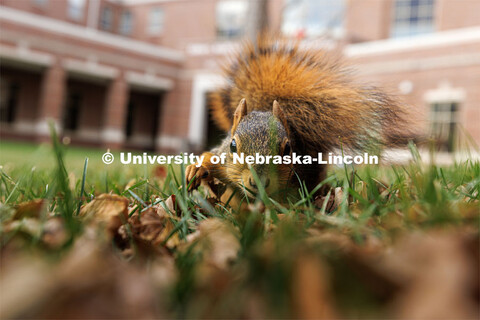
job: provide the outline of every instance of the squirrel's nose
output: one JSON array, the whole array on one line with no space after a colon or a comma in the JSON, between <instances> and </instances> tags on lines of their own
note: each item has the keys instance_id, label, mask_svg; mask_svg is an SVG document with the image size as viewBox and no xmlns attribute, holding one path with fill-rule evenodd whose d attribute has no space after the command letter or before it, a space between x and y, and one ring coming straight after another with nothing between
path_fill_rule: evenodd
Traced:
<instances>
[{"instance_id":1,"label":"squirrel's nose","mask_svg":"<svg viewBox=\"0 0 480 320\"><path fill-rule=\"evenodd\" d=\"M269 186L270 180L268 177L266 177L262 179L261 180L265 189L266 188ZM258 189L257 185L252 177L250 177L249 180L249 184L252 188L257 189Z\"/></svg>"}]
</instances>

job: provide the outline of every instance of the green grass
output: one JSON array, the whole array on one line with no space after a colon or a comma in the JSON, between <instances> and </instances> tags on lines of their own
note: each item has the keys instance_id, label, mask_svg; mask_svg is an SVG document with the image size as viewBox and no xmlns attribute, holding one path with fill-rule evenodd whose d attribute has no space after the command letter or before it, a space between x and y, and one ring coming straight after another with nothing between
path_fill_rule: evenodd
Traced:
<instances>
[{"instance_id":1,"label":"green grass","mask_svg":"<svg viewBox=\"0 0 480 320\"><path fill-rule=\"evenodd\" d=\"M39 169L53 169L55 157L51 149L50 144L45 143L40 145L26 142L22 142L0 141L0 164L4 167L13 169L20 167L36 167ZM77 147L69 147L66 151L64 160L68 163L72 170L77 172L83 168L83 163L86 156L93 160L91 165L98 166L102 165L101 159L102 153L106 152L98 149L92 149Z\"/></svg>"},{"instance_id":2,"label":"green grass","mask_svg":"<svg viewBox=\"0 0 480 320\"><path fill-rule=\"evenodd\" d=\"M153 312L158 317L196 318L201 317L299 317L307 308L295 297L303 295L296 282L302 283L301 271L304 265L312 264L328 276L327 297L328 305L345 317L384 317L390 314L388 301L364 280L365 275L373 277L382 290L393 287L384 276L362 271L367 265L356 256L356 252L370 247L372 243L381 243L375 250L394 244L402 235L441 229L475 230L478 236L480 187L480 163L469 161L446 167L428 166L418 161L403 166L351 167L333 170L326 181L332 186L344 188L338 208L327 215L324 204L314 197L315 190L299 190L301 200L280 204L261 192L259 198L245 211L239 212L208 200L204 192L187 193L183 167L169 167L164 177L154 177L155 166L125 166L118 164L106 165L101 162L103 151L69 147L56 142L54 146L1 142L0 192L2 231L1 243L6 259L14 259L24 251L28 256L48 260L52 270L79 248L74 245L88 239L90 221L78 216L80 205L90 202L102 193L111 193L127 197L131 215L146 212L152 206L166 206L166 200L172 195L176 196L177 214L168 218L173 227L166 238L153 248L166 250L164 254L142 255L141 244L133 242L132 223L123 222L131 243L119 245L115 237L104 243L99 236L96 240L104 253L103 260L115 255L117 264L125 262L149 275L159 261L172 260L171 281L157 283L153 280ZM216 231L204 232L201 226L215 218L225 224L239 247L226 268L209 255L219 249L222 254L232 248L215 249L212 243L189 239L196 234L214 237ZM21 203L44 198L47 204L38 218L42 222L36 235L21 226L28 218L12 218ZM60 247L48 248L42 242L47 220L58 216L63 222L67 238ZM13 315L18 317L48 315L59 306L29 303L27 309ZM223 234L211 239L221 247L228 235ZM167 240L177 236L181 244L166 248ZM126 259L121 254L125 245L135 252ZM15 229L4 229L15 219L21 222ZM101 290L94 286L86 295L96 296ZM391 296L401 295L400 290L389 289ZM314 283L319 276L314 272L310 277ZM321 295L317 289L306 293ZM89 304L81 299L78 305ZM101 311L96 317L106 316ZM98 274L85 272L93 277ZM123 308L114 304L112 308ZM130 274L117 275L121 278Z\"/></svg>"}]
</instances>

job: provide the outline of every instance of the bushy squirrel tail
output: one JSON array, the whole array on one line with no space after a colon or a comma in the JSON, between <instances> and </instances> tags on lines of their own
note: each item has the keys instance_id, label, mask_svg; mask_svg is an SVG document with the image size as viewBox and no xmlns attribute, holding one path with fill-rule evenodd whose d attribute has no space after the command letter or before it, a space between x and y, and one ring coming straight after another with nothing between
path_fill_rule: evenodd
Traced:
<instances>
[{"instance_id":1,"label":"bushy squirrel tail","mask_svg":"<svg viewBox=\"0 0 480 320\"><path fill-rule=\"evenodd\" d=\"M213 120L217 126L224 131L227 132L230 130L233 124L233 113L230 107L231 102L230 97L226 89L221 89L217 91L209 94L208 99L209 105L209 109Z\"/></svg>"},{"instance_id":2,"label":"bushy squirrel tail","mask_svg":"<svg viewBox=\"0 0 480 320\"><path fill-rule=\"evenodd\" d=\"M226 86L210 95L210 109L214 120L221 129L228 131L232 127L233 114L239 102L243 98L247 100L248 111L271 111L274 99L278 101L286 117L298 151L307 150L327 151L337 148L362 150L391 145L401 133L406 132L407 123L406 108L375 87L360 85L351 80L349 70L341 65L338 59L326 51L313 48L301 48L298 43L271 37L262 36L255 42L245 42L231 64L223 69L228 81Z\"/></svg>"}]
</instances>

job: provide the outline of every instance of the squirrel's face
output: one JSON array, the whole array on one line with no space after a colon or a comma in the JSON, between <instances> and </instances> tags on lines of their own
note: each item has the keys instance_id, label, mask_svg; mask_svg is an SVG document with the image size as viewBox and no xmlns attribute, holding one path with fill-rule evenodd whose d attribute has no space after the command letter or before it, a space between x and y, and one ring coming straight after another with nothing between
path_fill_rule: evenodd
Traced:
<instances>
[{"instance_id":1,"label":"squirrel's face","mask_svg":"<svg viewBox=\"0 0 480 320\"><path fill-rule=\"evenodd\" d=\"M226 168L228 179L249 197L255 197L262 185L268 195L273 197L281 196L286 189L293 173L291 166L287 165L273 163L276 156L282 156L291 154L290 142L287 135L287 131L279 119L271 112L260 112L254 111L242 117L231 134L228 149L228 154L226 164ZM253 164L249 164L245 161L247 156L253 156L255 160ZM243 164L238 160L243 158ZM257 174L256 178L252 170ZM257 157L257 155L264 157Z\"/></svg>"}]
</instances>

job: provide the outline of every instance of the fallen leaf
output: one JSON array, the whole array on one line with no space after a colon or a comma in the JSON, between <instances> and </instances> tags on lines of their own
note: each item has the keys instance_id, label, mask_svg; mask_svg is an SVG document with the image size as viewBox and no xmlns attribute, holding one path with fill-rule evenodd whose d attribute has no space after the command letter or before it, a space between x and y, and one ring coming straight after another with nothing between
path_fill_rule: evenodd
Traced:
<instances>
[{"instance_id":1,"label":"fallen leaf","mask_svg":"<svg viewBox=\"0 0 480 320\"><path fill-rule=\"evenodd\" d=\"M18 204L16 208L15 214L13 218L15 219L19 219L29 217L38 218L45 207L45 200L43 199L37 199L35 200L34 200Z\"/></svg>"},{"instance_id":2,"label":"fallen leaf","mask_svg":"<svg viewBox=\"0 0 480 320\"><path fill-rule=\"evenodd\" d=\"M49 218L45 223L43 227L42 241L46 244L47 247L51 249L55 249L59 248L67 241L68 237L67 230L66 232L65 226L62 219L58 217Z\"/></svg>"},{"instance_id":3,"label":"fallen leaf","mask_svg":"<svg viewBox=\"0 0 480 320\"><path fill-rule=\"evenodd\" d=\"M205 250L207 260L221 269L226 269L236 258L240 249L240 245L238 233L234 227L226 222L219 219L205 219L199 224L200 240Z\"/></svg>"},{"instance_id":4,"label":"fallen leaf","mask_svg":"<svg viewBox=\"0 0 480 320\"><path fill-rule=\"evenodd\" d=\"M388 265L391 271L403 276L406 280L406 286L396 298L392 305L393 314L404 319L479 319L479 300L472 295L475 285L474 280L478 280L478 272L464 240L467 235L460 232L447 233L438 229L425 235L415 234L406 236L385 258L389 258ZM476 237L478 243L478 233Z\"/></svg>"},{"instance_id":5,"label":"fallen leaf","mask_svg":"<svg viewBox=\"0 0 480 320\"><path fill-rule=\"evenodd\" d=\"M177 232L173 233L175 228L174 220L179 220L175 215L175 199L172 195L165 203L165 208L160 204L149 208L141 212L135 212L128 220L128 224L119 228L116 239L117 244L123 251L124 255L129 256L133 255L137 251L141 256L160 255L165 254L165 247L171 249L175 248L181 241ZM130 247L130 240L134 240L135 248Z\"/></svg>"},{"instance_id":6,"label":"fallen leaf","mask_svg":"<svg viewBox=\"0 0 480 320\"><path fill-rule=\"evenodd\" d=\"M324 205L325 207L325 213L331 213L335 211L341 203L343 196L343 191L341 187L337 187L337 188L331 190L330 196L327 199L327 196L318 196L314 199L314 203L317 208L322 209ZM327 202L325 205L325 201Z\"/></svg>"},{"instance_id":7,"label":"fallen leaf","mask_svg":"<svg viewBox=\"0 0 480 320\"><path fill-rule=\"evenodd\" d=\"M336 311L334 310L329 281L330 278L325 264L315 255L303 253L298 256L295 261L292 277L292 295L295 318L304 319L331 319L336 318Z\"/></svg>"},{"instance_id":8,"label":"fallen leaf","mask_svg":"<svg viewBox=\"0 0 480 320\"><path fill-rule=\"evenodd\" d=\"M139 214L134 214L129 221L132 227L132 233L133 235L153 244L154 245L161 245L166 241L165 245L169 248L174 248L180 241L177 233L171 234L175 227L171 220L172 218L167 214L163 208L159 207L157 208L150 208Z\"/></svg>"},{"instance_id":9,"label":"fallen leaf","mask_svg":"<svg viewBox=\"0 0 480 320\"><path fill-rule=\"evenodd\" d=\"M4 227L3 232L5 233L16 232L20 232L24 234L28 235L34 238L40 238L42 231L42 224L38 219L34 218L24 218L20 220L14 220L9 223Z\"/></svg>"},{"instance_id":10,"label":"fallen leaf","mask_svg":"<svg viewBox=\"0 0 480 320\"><path fill-rule=\"evenodd\" d=\"M158 165L160 166L155 166L153 172L153 176L156 178L160 179L164 179L167 175L167 170L165 166Z\"/></svg>"},{"instance_id":11,"label":"fallen leaf","mask_svg":"<svg viewBox=\"0 0 480 320\"><path fill-rule=\"evenodd\" d=\"M98 222L106 223L108 232L112 236L115 234L120 226L128 220L128 206L129 202L127 198L117 195L105 194L101 194L93 200L82 207L80 211L80 216L91 219Z\"/></svg>"},{"instance_id":12,"label":"fallen leaf","mask_svg":"<svg viewBox=\"0 0 480 320\"><path fill-rule=\"evenodd\" d=\"M204 284L214 278L218 272L228 270L232 264L237 258L238 253L241 247L239 240L238 231L230 224L222 220L215 218L201 220L197 231L188 238L189 242L181 246L179 250L186 251L193 248L194 252L201 253L202 260L199 264L197 278L199 282Z\"/></svg>"}]
</instances>

